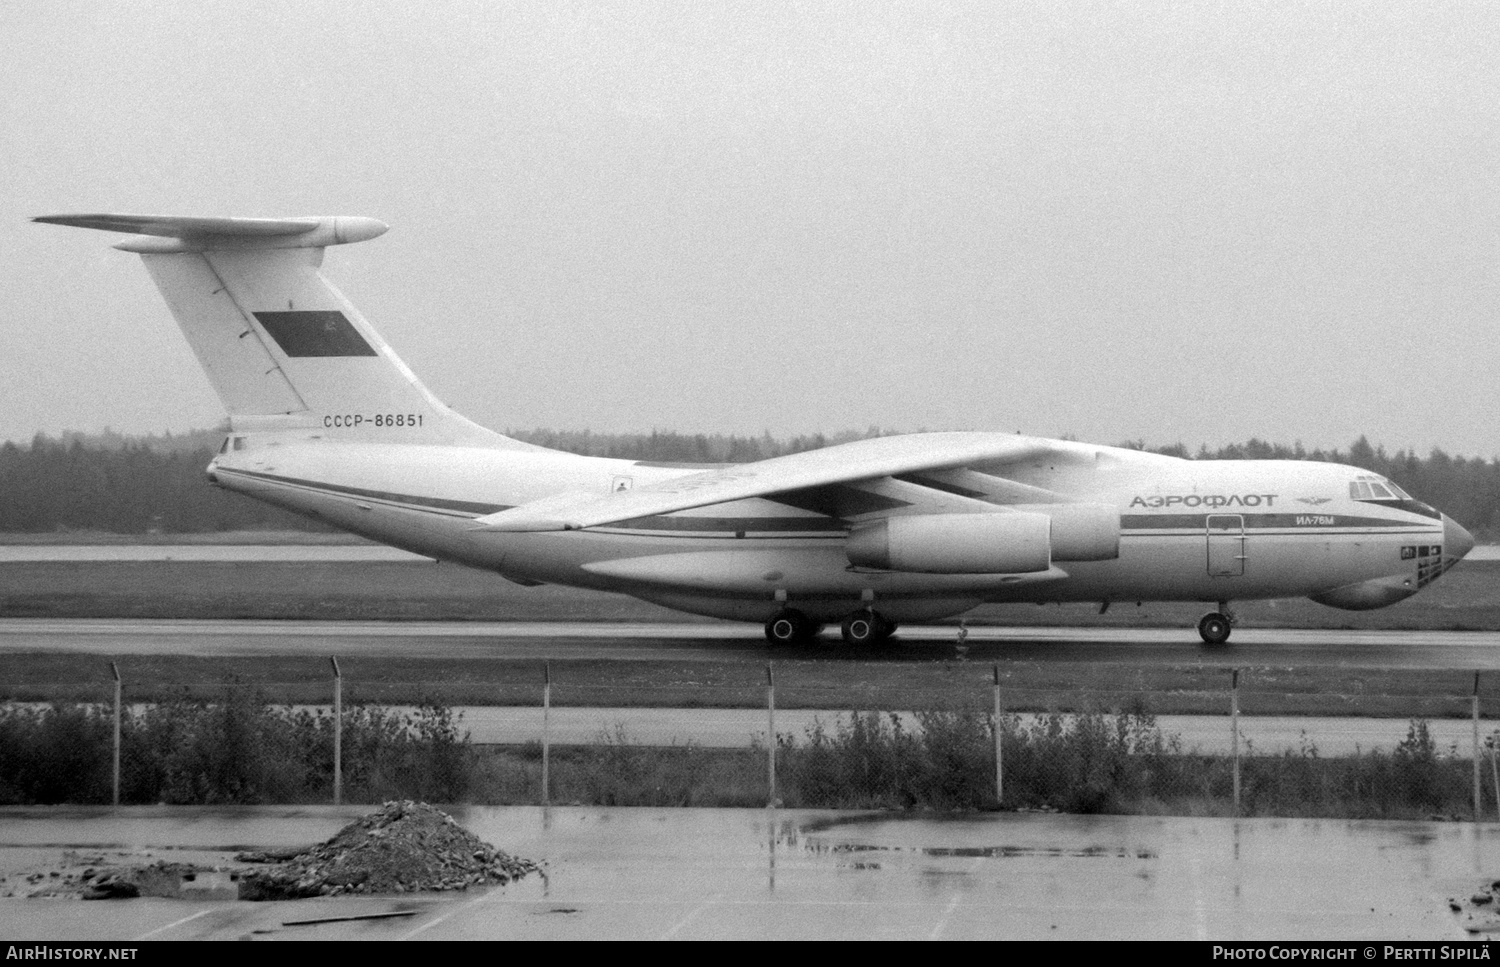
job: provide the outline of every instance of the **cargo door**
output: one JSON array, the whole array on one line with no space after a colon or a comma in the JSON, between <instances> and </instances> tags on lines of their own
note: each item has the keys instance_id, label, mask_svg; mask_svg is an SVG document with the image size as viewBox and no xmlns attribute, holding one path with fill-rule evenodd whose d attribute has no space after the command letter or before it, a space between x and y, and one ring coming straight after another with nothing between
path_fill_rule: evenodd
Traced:
<instances>
[{"instance_id":1,"label":"cargo door","mask_svg":"<svg viewBox=\"0 0 1500 967\"><path fill-rule=\"evenodd\" d=\"M1207 528L1207 568L1210 576L1219 577L1239 576L1244 574L1246 557L1246 539L1243 515L1208 515L1206 520Z\"/></svg>"}]
</instances>

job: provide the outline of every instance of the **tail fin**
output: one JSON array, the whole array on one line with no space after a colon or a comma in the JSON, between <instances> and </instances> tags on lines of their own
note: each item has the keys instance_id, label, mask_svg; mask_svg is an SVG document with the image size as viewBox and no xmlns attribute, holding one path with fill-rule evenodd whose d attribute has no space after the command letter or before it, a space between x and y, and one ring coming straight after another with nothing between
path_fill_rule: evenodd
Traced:
<instances>
[{"instance_id":1,"label":"tail fin","mask_svg":"<svg viewBox=\"0 0 1500 967\"><path fill-rule=\"evenodd\" d=\"M384 223L365 217L262 219L90 214L38 217L37 222L138 234L114 247L139 253L227 410L234 430L309 430L331 439L377 439L388 442L526 446L483 428L456 414L431 394L352 305L319 272L325 246L373 239L388 230Z\"/></svg>"}]
</instances>

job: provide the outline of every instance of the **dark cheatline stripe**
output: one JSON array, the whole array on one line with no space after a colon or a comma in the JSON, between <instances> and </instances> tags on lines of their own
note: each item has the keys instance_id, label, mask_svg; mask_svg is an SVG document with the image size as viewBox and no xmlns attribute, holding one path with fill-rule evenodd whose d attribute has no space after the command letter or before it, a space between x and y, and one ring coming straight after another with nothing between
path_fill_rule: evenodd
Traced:
<instances>
[{"instance_id":1,"label":"dark cheatline stripe","mask_svg":"<svg viewBox=\"0 0 1500 967\"><path fill-rule=\"evenodd\" d=\"M1155 514L1121 515L1122 530L1144 530L1167 529L1206 531L1208 517L1243 517L1245 530L1262 529L1317 530L1357 528L1376 529L1404 529L1420 526L1420 522L1329 514L1226 514L1222 512L1214 514Z\"/></svg>"},{"instance_id":2,"label":"dark cheatline stripe","mask_svg":"<svg viewBox=\"0 0 1500 967\"><path fill-rule=\"evenodd\" d=\"M336 310L305 311L292 311L258 312L252 313L288 357L376 357L376 352L353 327L342 313Z\"/></svg>"},{"instance_id":3,"label":"dark cheatline stripe","mask_svg":"<svg viewBox=\"0 0 1500 967\"><path fill-rule=\"evenodd\" d=\"M445 511L455 511L478 516L482 516L510 509L511 505L505 505L452 500L349 487L322 482L294 478L247 470L221 468L218 473L237 474L276 483L292 485L352 497L358 497Z\"/></svg>"}]
</instances>

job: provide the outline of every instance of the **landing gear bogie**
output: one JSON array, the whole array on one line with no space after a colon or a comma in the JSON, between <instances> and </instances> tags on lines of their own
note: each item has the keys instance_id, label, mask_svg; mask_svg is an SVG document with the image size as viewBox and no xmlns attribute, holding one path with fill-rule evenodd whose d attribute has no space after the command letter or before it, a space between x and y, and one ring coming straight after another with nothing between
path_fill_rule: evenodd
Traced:
<instances>
[{"instance_id":1,"label":"landing gear bogie","mask_svg":"<svg viewBox=\"0 0 1500 967\"><path fill-rule=\"evenodd\" d=\"M878 644L889 639L897 628L896 624L873 610L863 609L852 613L843 620L841 627L841 634L846 643L855 646L866 646Z\"/></svg>"},{"instance_id":2,"label":"landing gear bogie","mask_svg":"<svg viewBox=\"0 0 1500 967\"><path fill-rule=\"evenodd\" d=\"M815 637L821 629L820 625L798 610L787 608L777 612L765 625L765 634L768 641L773 644L789 644L809 641Z\"/></svg>"}]
</instances>

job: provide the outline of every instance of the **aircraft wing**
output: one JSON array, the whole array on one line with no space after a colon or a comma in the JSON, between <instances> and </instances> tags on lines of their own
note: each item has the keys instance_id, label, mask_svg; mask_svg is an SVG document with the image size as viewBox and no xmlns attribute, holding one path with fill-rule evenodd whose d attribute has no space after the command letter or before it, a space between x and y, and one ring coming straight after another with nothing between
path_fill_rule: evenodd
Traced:
<instances>
[{"instance_id":1,"label":"aircraft wing","mask_svg":"<svg viewBox=\"0 0 1500 967\"><path fill-rule=\"evenodd\" d=\"M732 501L809 488L998 461L1008 462L1066 453L1066 444L1047 439L978 432L947 432L873 438L680 477L608 495L570 494L545 499L477 519L479 529L508 532L577 530Z\"/></svg>"}]
</instances>

